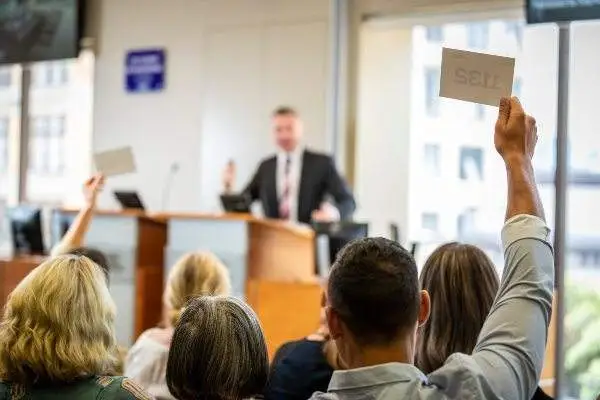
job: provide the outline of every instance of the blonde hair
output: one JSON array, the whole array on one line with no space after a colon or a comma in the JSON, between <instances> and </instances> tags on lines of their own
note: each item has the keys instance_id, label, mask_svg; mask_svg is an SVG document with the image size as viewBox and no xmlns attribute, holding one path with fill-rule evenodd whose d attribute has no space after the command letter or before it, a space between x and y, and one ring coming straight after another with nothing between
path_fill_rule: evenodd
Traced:
<instances>
[{"instance_id":1,"label":"blonde hair","mask_svg":"<svg viewBox=\"0 0 600 400\"><path fill-rule=\"evenodd\" d=\"M66 255L47 260L31 272L14 290L8 298L0 327L0 380L23 384L31 384L43 382L67 382L82 377L112 374L116 364L116 343L114 330L115 306L109 293L104 275L100 267L84 256Z\"/></svg>"},{"instance_id":2,"label":"blonde hair","mask_svg":"<svg viewBox=\"0 0 600 400\"><path fill-rule=\"evenodd\" d=\"M213 254L209 252L196 252L186 254L177 261L170 271L167 282L165 296L165 301L170 313L170 323L174 326L177 322L187 303L194 297L201 296L228 295L231 290L231 286L229 272L223 263Z\"/></svg>"}]
</instances>

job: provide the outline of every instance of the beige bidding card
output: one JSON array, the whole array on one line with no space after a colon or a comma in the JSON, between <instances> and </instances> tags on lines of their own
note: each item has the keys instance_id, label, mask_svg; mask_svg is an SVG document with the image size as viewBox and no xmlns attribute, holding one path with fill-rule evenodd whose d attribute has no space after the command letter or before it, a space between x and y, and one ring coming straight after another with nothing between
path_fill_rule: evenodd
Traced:
<instances>
[{"instance_id":1,"label":"beige bidding card","mask_svg":"<svg viewBox=\"0 0 600 400\"><path fill-rule=\"evenodd\" d=\"M443 48L440 87L440 97L450 98L493 106L498 106L500 97L511 97L515 63L515 58L504 57L447 48Z\"/></svg>"},{"instance_id":2,"label":"beige bidding card","mask_svg":"<svg viewBox=\"0 0 600 400\"><path fill-rule=\"evenodd\" d=\"M133 153L131 147L126 147L117 149L96 153L94 158L96 169L107 177L132 173L136 171L135 163Z\"/></svg>"}]
</instances>

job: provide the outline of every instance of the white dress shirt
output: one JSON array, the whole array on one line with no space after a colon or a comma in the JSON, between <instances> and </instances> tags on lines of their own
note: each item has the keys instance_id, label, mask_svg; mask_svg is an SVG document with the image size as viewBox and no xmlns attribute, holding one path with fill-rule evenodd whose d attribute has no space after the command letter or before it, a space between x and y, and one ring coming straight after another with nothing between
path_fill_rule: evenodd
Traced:
<instances>
[{"instance_id":1,"label":"white dress shirt","mask_svg":"<svg viewBox=\"0 0 600 400\"><path fill-rule=\"evenodd\" d=\"M299 189L301 176L304 148L300 146L293 151L289 153L282 151L278 151L277 156L276 178L277 188L277 199L279 203L283 194L285 185L285 166L288 154L290 158L289 185L289 201L290 213L289 220L293 222L298 222Z\"/></svg>"}]
</instances>

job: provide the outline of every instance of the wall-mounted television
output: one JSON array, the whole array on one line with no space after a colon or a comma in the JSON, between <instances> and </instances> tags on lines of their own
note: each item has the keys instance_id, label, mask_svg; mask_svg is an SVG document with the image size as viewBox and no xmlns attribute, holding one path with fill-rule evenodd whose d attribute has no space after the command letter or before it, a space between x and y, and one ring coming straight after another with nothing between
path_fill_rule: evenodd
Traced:
<instances>
[{"instance_id":1,"label":"wall-mounted television","mask_svg":"<svg viewBox=\"0 0 600 400\"><path fill-rule=\"evenodd\" d=\"M600 0L527 0L526 8L527 22L531 24L535 23L556 22L564 22L580 20L600 19Z\"/></svg>"},{"instance_id":2,"label":"wall-mounted television","mask_svg":"<svg viewBox=\"0 0 600 400\"><path fill-rule=\"evenodd\" d=\"M82 33L83 9L83 0L0 0L0 64L10 64L65 59L77 57L79 52L79 44Z\"/></svg>"}]
</instances>

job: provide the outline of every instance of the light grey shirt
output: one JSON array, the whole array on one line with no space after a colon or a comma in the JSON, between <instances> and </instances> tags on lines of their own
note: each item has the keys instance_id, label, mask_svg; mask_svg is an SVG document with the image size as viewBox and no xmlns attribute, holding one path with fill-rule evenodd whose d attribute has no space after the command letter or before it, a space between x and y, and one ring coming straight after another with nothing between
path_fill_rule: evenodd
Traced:
<instances>
[{"instance_id":1,"label":"light grey shirt","mask_svg":"<svg viewBox=\"0 0 600 400\"><path fill-rule=\"evenodd\" d=\"M458 354L451 355L443 366L427 376L413 365L394 363L334 372L327 393L315 393L311 398L324 400L347 399L480 399L530 400L535 390L542 368L551 310L554 274L552 247L548 242L549 229L540 218L527 215L518 215L506 222L502 232L505 262L505 267L500 289L481 332L476 346L472 355Z\"/></svg>"}]
</instances>

